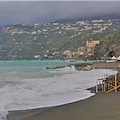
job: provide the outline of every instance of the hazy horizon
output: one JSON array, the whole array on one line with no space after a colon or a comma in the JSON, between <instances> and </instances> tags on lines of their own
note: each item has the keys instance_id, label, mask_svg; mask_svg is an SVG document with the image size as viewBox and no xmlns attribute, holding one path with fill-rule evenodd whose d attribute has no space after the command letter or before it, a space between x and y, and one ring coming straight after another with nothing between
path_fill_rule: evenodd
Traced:
<instances>
[{"instance_id":1,"label":"hazy horizon","mask_svg":"<svg viewBox=\"0 0 120 120\"><path fill-rule=\"evenodd\" d=\"M59 19L72 18L76 17L77 18L88 17L92 16L96 16L110 14L119 14L120 8L120 1L0 1L0 26L8 25L21 24L27 24L32 25L35 23L45 23L52 22Z\"/></svg>"}]
</instances>

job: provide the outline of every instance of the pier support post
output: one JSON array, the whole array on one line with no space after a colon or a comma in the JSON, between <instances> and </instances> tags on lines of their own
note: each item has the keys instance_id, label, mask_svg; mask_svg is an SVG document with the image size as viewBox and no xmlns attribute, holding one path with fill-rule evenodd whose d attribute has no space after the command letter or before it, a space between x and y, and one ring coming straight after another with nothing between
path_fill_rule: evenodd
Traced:
<instances>
[{"instance_id":1,"label":"pier support post","mask_svg":"<svg viewBox=\"0 0 120 120\"><path fill-rule=\"evenodd\" d=\"M116 79L117 75L115 73L115 92L117 92L117 77Z\"/></svg>"},{"instance_id":2,"label":"pier support post","mask_svg":"<svg viewBox=\"0 0 120 120\"><path fill-rule=\"evenodd\" d=\"M104 92L106 92L106 82L104 80Z\"/></svg>"},{"instance_id":3,"label":"pier support post","mask_svg":"<svg viewBox=\"0 0 120 120\"><path fill-rule=\"evenodd\" d=\"M104 79L102 82L102 92L104 92Z\"/></svg>"},{"instance_id":4,"label":"pier support post","mask_svg":"<svg viewBox=\"0 0 120 120\"><path fill-rule=\"evenodd\" d=\"M99 92L101 92L101 81L99 81Z\"/></svg>"},{"instance_id":5,"label":"pier support post","mask_svg":"<svg viewBox=\"0 0 120 120\"><path fill-rule=\"evenodd\" d=\"M98 80L96 80L96 93L98 93Z\"/></svg>"}]
</instances>

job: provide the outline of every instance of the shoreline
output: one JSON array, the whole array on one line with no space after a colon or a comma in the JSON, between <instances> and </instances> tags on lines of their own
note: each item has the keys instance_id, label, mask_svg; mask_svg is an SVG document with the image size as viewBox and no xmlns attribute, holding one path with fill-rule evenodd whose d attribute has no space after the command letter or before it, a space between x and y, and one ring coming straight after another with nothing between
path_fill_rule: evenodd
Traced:
<instances>
[{"instance_id":1,"label":"shoreline","mask_svg":"<svg viewBox=\"0 0 120 120\"><path fill-rule=\"evenodd\" d=\"M117 68L120 64L120 62L99 62L97 63L84 64L82 65L80 64L74 65L76 69L76 70L80 71L81 70L86 70L99 69L117 69Z\"/></svg>"},{"instance_id":2,"label":"shoreline","mask_svg":"<svg viewBox=\"0 0 120 120\"><path fill-rule=\"evenodd\" d=\"M79 71L88 71L94 69L117 69L117 68L120 64L120 62L99 62L95 63L91 63L77 64L73 65L74 67L75 65L75 69ZM46 69L59 69L67 67L71 67L72 65L71 66L62 66L50 67L46 67Z\"/></svg>"},{"instance_id":3,"label":"shoreline","mask_svg":"<svg viewBox=\"0 0 120 120\"><path fill-rule=\"evenodd\" d=\"M120 107L120 100L119 102L120 96L119 97L120 91L116 92L118 93L113 92L109 93L98 93L93 96L90 97L85 99L70 103L58 106L52 107L41 108L37 108L29 110L11 111L9 111L9 115L7 115L7 120L62 120L83 120L96 120L100 119L105 120L113 120L113 118L118 119L118 118L120 115L120 110L119 105ZM120 63L114 63L110 66L107 65L110 65L110 63L101 63L103 64L95 63L91 65L99 65L99 67L95 69L98 69L115 69ZM93 88L86 89L91 91L91 93L95 93L95 87L91 87ZM114 114L109 110L111 110L113 109L114 113ZM103 66L101 65L105 65L104 68L102 68ZM106 66L108 66L108 67L106 68ZM113 66L114 64L114 68ZM112 108L116 108L114 109Z\"/></svg>"},{"instance_id":4,"label":"shoreline","mask_svg":"<svg viewBox=\"0 0 120 120\"><path fill-rule=\"evenodd\" d=\"M45 112L58 107L65 106L71 104L73 104L77 102L83 101L92 97L96 95L95 91L95 87L92 87L85 90L89 90L91 94L92 93L95 93L95 95L88 97L89 98L79 100L74 102L68 103L61 105L51 107L37 108L30 109L26 110L18 110L8 111L9 113L7 116L7 120L28 120L26 119L30 120L28 119L35 115L40 114L43 112Z\"/></svg>"},{"instance_id":5,"label":"shoreline","mask_svg":"<svg viewBox=\"0 0 120 120\"><path fill-rule=\"evenodd\" d=\"M9 113L7 116L7 120L24 120L24 119L36 114L41 113L41 112L46 110L49 109L54 108L52 107L46 107L44 108L39 108L24 110L18 110L8 111Z\"/></svg>"},{"instance_id":6,"label":"shoreline","mask_svg":"<svg viewBox=\"0 0 120 120\"><path fill-rule=\"evenodd\" d=\"M55 107L53 108L42 112L34 115L30 117L23 119L26 120L62 120L60 119L65 120L108 120L119 119L120 114L120 110L119 106L120 106L119 98L119 93L113 93L113 92L109 94L104 94L100 93L87 99L72 103L61 106Z\"/></svg>"},{"instance_id":7,"label":"shoreline","mask_svg":"<svg viewBox=\"0 0 120 120\"><path fill-rule=\"evenodd\" d=\"M98 93L93 96L89 97L89 98L71 103L70 103L63 105L52 107L44 108L43 110L39 108L31 110L21 111L11 111L9 116L7 116L7 120L62 120L60 119L65 120L111 120L116 119L114 120L120 119L120 100L119 102L120 96L120 91L116 92L112 91L114 92L106 93ZM95 87L93 87L87 90L91 90L91 92L95 92ZM21 114L21 118L17 116ZM29 115L25 116L26 112Z\"/></svg>"}]
</instances>

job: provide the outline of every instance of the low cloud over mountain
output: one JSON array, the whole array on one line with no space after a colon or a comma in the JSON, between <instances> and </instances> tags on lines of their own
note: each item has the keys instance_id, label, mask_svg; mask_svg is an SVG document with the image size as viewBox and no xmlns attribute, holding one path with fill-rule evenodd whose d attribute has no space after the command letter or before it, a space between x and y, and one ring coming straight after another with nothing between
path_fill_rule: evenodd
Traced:
<instances>
[{"instance_id":1,"label":"low cloud over mountain","mask_svg":"<svg viewBox=\"0 0 120 120\"><path fill-rule=\"evenodd\" d=\"M29 24L33 24L38 22L41 23L50 22L54 21L58 19L69 18L75 18L73 17L80 18L94 16L104 15L109 14L118 14L120 10L120 1L75 1L77 2L71 1L31 1L18 1L20 2L14 1L0 1L0 26L4 25L13 24L23 24L21 23Z\"/></svg>"}]
</instances>

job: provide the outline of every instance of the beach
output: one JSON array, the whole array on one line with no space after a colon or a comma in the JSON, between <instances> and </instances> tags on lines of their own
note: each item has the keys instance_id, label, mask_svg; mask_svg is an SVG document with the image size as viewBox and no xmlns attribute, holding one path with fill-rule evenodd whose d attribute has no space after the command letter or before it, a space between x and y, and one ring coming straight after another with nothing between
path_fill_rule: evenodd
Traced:
<instances>
[{"instance_id":1,"label":"beach","mask_svg":"<svg viewBox=\"0 0 120 120\"><path fill-rule=\"evenodd\" d=\"M18 120L19 116L22 117L19 119L23 120L119 120L120 118L120 92L113 92L115 91L108 93L98 93L94 96L91 97L84 100L81 100L76 102L50 108L47 108L42 111L41 110L41 109L30 110L26 112L24 111L14 111L10 112L10 113L7 119L10 120ZM93 92L95 91L92 88ZM27 116L24 115L28 114L27 115Z\"/></svg>"},{"instance_id":2,"label":"beach","mask_svg":"<svg viewBox=\"0 0 120 120\"><path fill-rule=\"evenodd\" d=\"M44 107L42 108L38 107L34 109L9 111L9 115L7 115L7 120L116 120L120 119L120 97L120 92L113 92L115 91L108 93L104 93L100 92L90 97L88 97L82 100L76 100L76 102L71 102L61 105L59 105L51 107ZM118 63L112 64L109 66L110 63L104 64L106 63L102 63L102 65L99 65L99 69L101 69L102 70L95 70L97 72L92 71L90 73L92 74L90 75L92 79L94 78L96 81L95 77L99 71L104 73L104 72L108 71L110 72L108 69L113 69L112 73L115 73L116 69L115 67L118 65ZM95 93L95 87L93 87L88 90L92 92L90 93ZM108 66L107 69L106 70L101 68L105 65ZM80 72L80 73L75 74L78 75L85 72ZM88 73L90 72L86 72L88 75L86 76L89 76L89 74ZM114 68L113 66L114 64L115 66ZM89 79L86 80L90 80L90 77ZM71 77L73 76L74 78L73 74ZM92 77L91 75L94 75ZM72 78L71 78L72 80L74 79ZM64 83L66 80L65 78L65 80ZM91 82L90 84L92 85ZM64 101L64 96L63 99ZM92 73L93 72L93 74Z\"/></svg>"}]
</instances>

